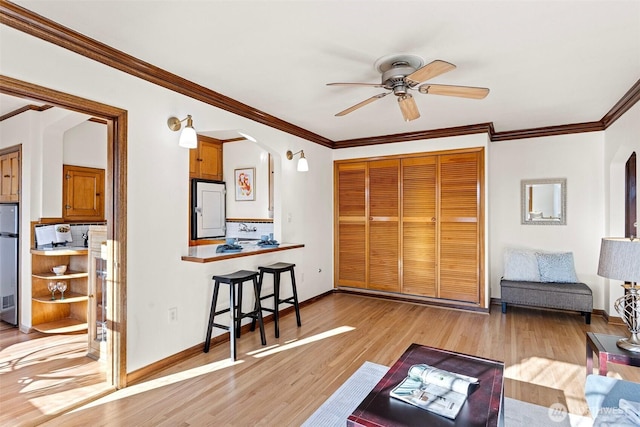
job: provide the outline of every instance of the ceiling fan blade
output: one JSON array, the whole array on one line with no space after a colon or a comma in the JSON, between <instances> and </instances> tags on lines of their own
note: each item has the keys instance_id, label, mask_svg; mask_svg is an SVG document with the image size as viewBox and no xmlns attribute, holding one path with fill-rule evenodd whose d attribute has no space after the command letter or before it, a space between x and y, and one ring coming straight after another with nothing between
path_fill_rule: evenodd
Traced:
<instances>
[{"instance_id":1,"label":"ceiling fan blade","mask_svg":"<svg viewBox=\"0 0 640 427\"><path fill-rule=\"evenodd\" d=\"M346 109L334 115L337 116L343 116L356 110L389 94L391 92L385 92L387 93L382 93L374 96L365 100Z\"/></svg>"},{"instance_id":2,"label":"ceiling fan blade","mask_svg":"<svg viewBox=\"0 0 640 427\"><path fill-rule=\"evenodd\" d=\"M334 83L328 83L325 85L330 86L359 86L378 87L383 87L385 86L380 83L347 83L338 82Z\"/></svg>"},{"instance_id":3,"label":"ceiling fan blade","mask_svg":"<svg viewBox=\"0 0 640 427\"><path fill-rule=\"evenodd\" d=\"M418 69L409 75L405 77L405 81L411 86L414 86L420 83L452 70L456 68L456 65L440 60L436 60Z\"/></svg>"},{"instance_id":4,"label":"ceiling fan blade","mask_svg":"<svg viewBox=\"0 0 640 427\"><path fill-rule=\"evenodd\" d=\"M476 99L483 99L490 93L488 88L475 87L431 84L424 84L419 87L419 92L423 94L430 94L462 97Z\"/></svg>"},{"instance_id":5,"label":"ceiling fan blade","mask_svg":"<svg viewBox=\"0 0 640 427\"><path fill-rule=\"evenodd\" d=\"M406 95L398 97L398 103L404 119L406 122L419 118L420 116L415 100L411 94L406 94Z\"/></svg>"}]
</instances>

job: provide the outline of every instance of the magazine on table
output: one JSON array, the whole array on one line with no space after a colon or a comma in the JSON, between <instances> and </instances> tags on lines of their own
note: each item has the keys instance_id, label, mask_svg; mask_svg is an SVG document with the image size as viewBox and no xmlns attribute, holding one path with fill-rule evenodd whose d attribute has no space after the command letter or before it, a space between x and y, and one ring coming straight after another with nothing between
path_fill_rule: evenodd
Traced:
<instances>
[{"instance_id":1,"label":"magazine on table","mask_svg":"<svg viewBox=\"0 0 640 427\"><path fill-rule=\"evenodd\" d=\"M420 408L451 419L455 419L466 400L473 386L479 383L477 378L467 376L443 370L424 364L412 365L408 372L408 376L397 386L391 391L390 396Z\"/></svg>"}]
</instances>

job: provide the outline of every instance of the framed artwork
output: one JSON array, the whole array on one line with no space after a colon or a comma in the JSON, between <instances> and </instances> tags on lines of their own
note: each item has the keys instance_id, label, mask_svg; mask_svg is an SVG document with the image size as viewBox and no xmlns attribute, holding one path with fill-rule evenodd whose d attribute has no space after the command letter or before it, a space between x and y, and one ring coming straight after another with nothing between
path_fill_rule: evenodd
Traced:
<instances>
[{"instance_id":1,"label":"framed artwork","mask_svg":"<svg viewBox=\"0 0 640 427\"><path fill-rule=\"evenodd\" d=\"M234 169L235 181L235 201L250 201L255 200L255 168L246 168L242 169Z\"/></svg>"}]
</instances>

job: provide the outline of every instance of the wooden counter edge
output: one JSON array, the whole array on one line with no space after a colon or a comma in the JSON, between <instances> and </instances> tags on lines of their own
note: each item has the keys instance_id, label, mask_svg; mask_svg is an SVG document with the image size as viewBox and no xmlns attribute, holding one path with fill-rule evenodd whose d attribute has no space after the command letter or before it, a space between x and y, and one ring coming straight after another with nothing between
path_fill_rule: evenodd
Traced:
<instances>
[{"instance_id":1,"label":"wooden counter edge","mask_svg":"<svg viewBox=\"0 0 640 427\"><path fill-rule=\"evenodd\" d=\"M206 263L219 261L228 259L251 256L256 255L273 252L288 250L292 249L301 248L305 246L304 244L294 244L294 245L283 247L264 249L243 253L241 252L237 253L223 254L219 254L213 257L203 258L191 256L183 256L180 258L184 261L187 261L199 263Z\"/></svg>"}]
</instances>

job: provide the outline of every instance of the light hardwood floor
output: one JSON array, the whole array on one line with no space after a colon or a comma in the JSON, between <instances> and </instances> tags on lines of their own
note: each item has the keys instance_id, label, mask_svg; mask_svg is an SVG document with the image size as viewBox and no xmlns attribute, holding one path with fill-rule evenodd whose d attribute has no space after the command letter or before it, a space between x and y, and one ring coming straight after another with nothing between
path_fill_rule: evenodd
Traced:
<instances>
[{"instance_id":1,"label":"light hardwood floor","mask_svg":"<svg viewBox=\"0 0 640 427\"><path fill-rule=\"evenodd\" d=\"M501 314L499 306L493 306L490 315L395 302L347 294L333 294L302 308L302 327L297 329L292 312L281 319L281 337L276 340L273 335L273 323L267 323L267 346L261 346L258 331L243 334L238 343L239 357L235 364L230 363L228 342L217 345L207 354L200 354L162 371L149 378L46 422L47 426L75 426L94 425L117 426L204 426L301 425L365 360L390 366L412 342L505 361L505 396L545 406L561 401L574 414L589 415L584 398L585 362L585 333L589 331L617 335L626 335L625 327L607 324L600 316L594 316L590 326L577 314L512 307L507 315ZM640 368L611 365L609 375L640 382Z\"/></svg>"},{"instance_id":2,"label":"light hardwood floor","mask_svg":"<svg viewBox=\"0 0 640 427\"><path fill-rule=\"evenodd\" d=\"M49 335L36 332L28 334L21 333L17 328L8 328L6 323L0 327L0 426L36 425L81 404L85 403L112 391L106 384L105 370L103 364L87 357L87 334L57 335Z\"/></svg>"}]
</instances>

